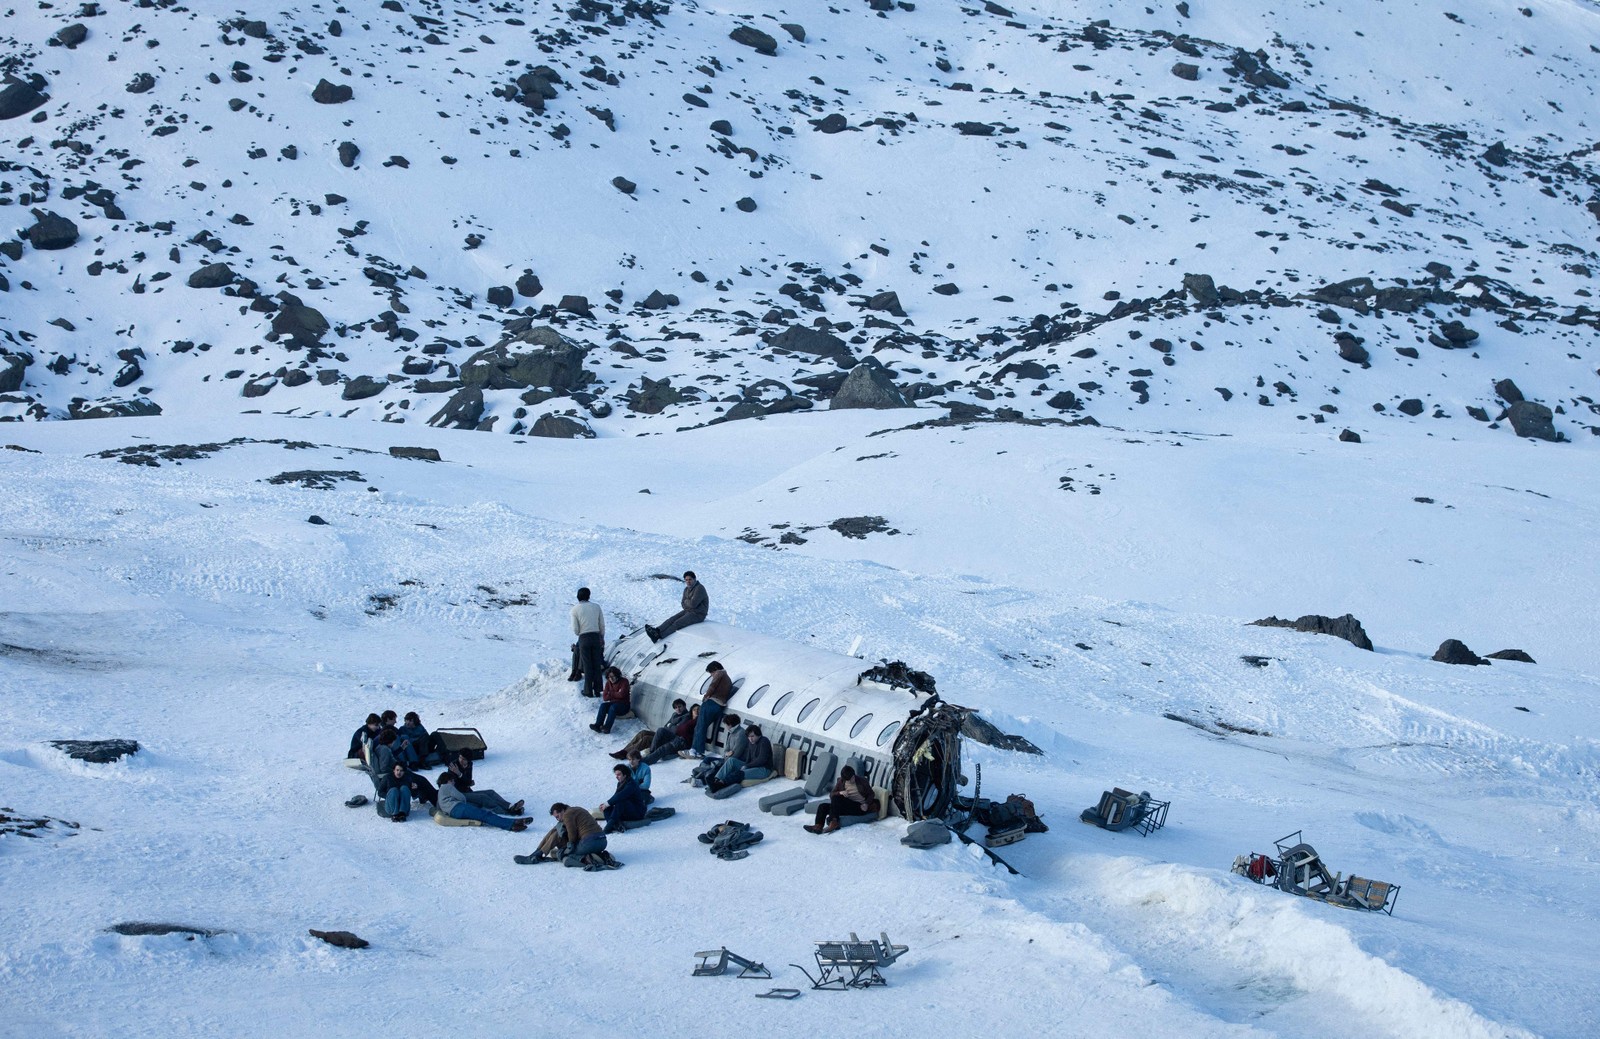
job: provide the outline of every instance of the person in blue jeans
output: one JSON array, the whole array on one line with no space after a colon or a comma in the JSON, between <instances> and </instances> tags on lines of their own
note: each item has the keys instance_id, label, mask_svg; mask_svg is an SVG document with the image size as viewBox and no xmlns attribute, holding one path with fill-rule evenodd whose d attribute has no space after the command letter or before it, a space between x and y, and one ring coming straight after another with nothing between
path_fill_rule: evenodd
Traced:
<instances>
[{"instance_id":1,"label":"person in blue jeans","mask_svg":"<svg viewBox=\"0 0 1600 1039\"><path fill-rule=\"evenodd\" d=\"M441 774L438 781L438 809L450 818L475 820L487 825L515 832L521 832L527 828L529 821L526 817L514 819L491 812L468 802L463 793L456 788L454 773L446 772Z\"/></svg>"},{"instance_id":2,"label":"person in blue jeans","mask_svg":"<svg viewBox=\"0 0 1600 1039\"><path fill-rule=\"evenodd\" d=\"M705 669L711 677L706 688L690 749L679 756L687 758L704 758L707 735L716 731L714 727L721 718L734 691L732 681L720 661L712 660Z\"/></svg>"},{"instance_id":3,"label":"person in blue jeans","mask_svg":"<svg viewBox=\"0 0 1600 1039\"><path fill-rule=\"evenodd\" d=\"M751 723L746 728L744 734L744 746L736 750L730 749L729 755L707 787L714 791L736 782L765 779L771 776L774 757L770 741L763 736L759 724Z\"/></svg>"}]
</instances>

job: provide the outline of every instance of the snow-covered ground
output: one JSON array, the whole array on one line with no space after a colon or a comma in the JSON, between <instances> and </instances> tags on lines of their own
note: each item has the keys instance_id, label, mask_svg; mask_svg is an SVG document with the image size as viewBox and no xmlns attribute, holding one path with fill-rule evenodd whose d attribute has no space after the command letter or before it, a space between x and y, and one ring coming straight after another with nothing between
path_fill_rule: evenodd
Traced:
<instances>
[{"instance_id":1,"label":"snow-covered ground","mask_svg":"<svg viewBox=\"0 0 1600 1039\"><path fill-rule=\"evenodd\" d=\"M321 1035L357 1027L416 1033L684 1034L732 1028L791 1033L1368 1036L1591 1036L1600 1013L1594 967L1600 890L1596 650L1592 622L1600 505L1587 444L1549 445L1467 427L1456 440L1404 428L1361 444L1336 443L1319 428L1231 437L1128 429L993 426L899 429L881 413L795 415L651 437L568 442L267 415L6 426L0 457L0 806L82 825L0 838L0 1020L26 1035ZM1052 828L1006 850L1017 877L961 846L909 851L894 820L819 839L755 810L753 792L715 803L683 784L682 763L657 766L655 788L677 817L612 841L625 869L601 874L511 863L533 837L387 821L341 803L370 784L338 763L350 732L370 709L419 710L427 725L477 725L491 745L478 777L511 798L595 804L610 790L609 739L588 731L592 710L565 681L566 611L576 586L589 583L616 630L670 613L683 567L705 579L715 618L775 635L907 662L936 674L942 692L1043 748L1043 758L970 747L988 794L1027 793ZM1357 914L1259 888L1227 872L1233 858L1298 829L1336 869L1402 884L1394 918ZM798 982L813 941L856 930L910 945L883 989L769 1003L754 994ZM1172 799L1170 824L1149 839L1084 827L1075 815L1114 784ZM1367 626L1374 653L1325 637L1246 625L1259 617L1350 611ZM694 951L724 945L774 967L774 982L689 977ZM694 836L728 817L755 822L768 836L738 863L711 859ZM137 738L142 752L113 766L71 762L48 739ZM1459 668L1427 659L1450 636L1482 653L1519 647L1539 661ZM212 938L120 937L105 928L135 919L222 929ZM354 930L373 947L348 953L307 937L307 928ZM827 525L848 516L883 516L885 531L851 540ZM351 474L320 490L270 478L306 470ZM441 463L389 457L394 445L437 447ZM98 454L139 447L154 467Z\"/></svg>"}]
</instances>

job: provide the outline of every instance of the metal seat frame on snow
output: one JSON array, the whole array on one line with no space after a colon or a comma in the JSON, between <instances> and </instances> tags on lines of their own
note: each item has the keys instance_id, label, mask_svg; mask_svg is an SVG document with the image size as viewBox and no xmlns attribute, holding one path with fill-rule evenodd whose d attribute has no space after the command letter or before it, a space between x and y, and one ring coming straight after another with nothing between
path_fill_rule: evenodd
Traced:
<instances>
[{"instance_id":1,"label":"metal seat frame on snow","mask_svg":"<svg viewBox=\"0 0 1600 1039\"><path fill-rule=\"evenodd\" d=\"M700 959L693 971L693 976L718 976L724 974L731 964L742 968L736 977L745 978L772 979L771 972L762 964L748 959L731 952L725 946L717 950L701 951L694 953Z\"/></svg>"},{"instance_id":2,"label":"metal seat frame on snow","mask_svg":"<svg viewBox=\"0 0 1600 1039\"><path fill-rule=\"evenodd\" d=\"M1303 841L1302 831L1297 831L1274 842L1278 857L1275 863L1266 856L1256 853L1238 857L1233 869L1257 883L1267 884L1285 892L1324 902L1338 907L1384 913L1392 916L1400 885L1372 880L1354 875L1344 878L1342 874L1330 872L1313 846Z\"/></svg>"},{"instance_id":3,"label":"metal seat frame on snow","mask_svg":"<svg viewBox=\"0 0 1600 1039\"><path fill-rule=\"evenodd\" d=\"M1145 836L1164 827L1170 802L1155 800L1146 791L1138 794L1119 788L1104 792L1097 806L1083 811L1080 816L1081 820L1111 831L1134 830Z\"/></svg>"},{"instance_id":4,"label":"metal seat frame on snow","mask_svg":"<svg viewBox=\"0 0 1600 1039\"><path fill-rule=\"evenodd\" d=\"M816 941L815 958L820 977L814 979L800 964L790 964L804 973L814 989L844 990L848 988L865 988L886 983L880 969L889 966L908 951L908 946L891 944L885 931L879 939L863 941L852 931L848 940Z\"/></svg>"}]
</instances>

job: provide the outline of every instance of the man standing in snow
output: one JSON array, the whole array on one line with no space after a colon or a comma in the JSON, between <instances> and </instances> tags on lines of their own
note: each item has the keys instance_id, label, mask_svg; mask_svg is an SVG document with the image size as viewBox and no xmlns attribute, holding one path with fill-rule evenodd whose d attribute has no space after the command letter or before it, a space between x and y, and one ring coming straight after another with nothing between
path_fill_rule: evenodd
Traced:
<instances>
[{"instance_id":1,"label":"man standing in snow","mask_svg":"<svg viewBox=\"0 0 1600 1039\"><path fill-rule=\"evenodd\" d=\"M583 694L588 697L600 696L604 663L604 618L601 608L590 600L590 588L583 587L577 590L577 602L571 611L572 630L577 637L577 653L584 680Z\"/></svg>"},{"instance_id":2,"label":"man standing in snow","mask_svg":"<svg viewBox=\"0 0 1600 1039\"><path fill-rule=\"evenodd\" d=\"M652 642L659 641L667 635L684 627L704 621L708 614L709 598L704 586L699 583L693 571L686 571L683 576L685 587L681 597L681 610L657 626L646 625L645 630Z\"/></svg>"}]
</instances>

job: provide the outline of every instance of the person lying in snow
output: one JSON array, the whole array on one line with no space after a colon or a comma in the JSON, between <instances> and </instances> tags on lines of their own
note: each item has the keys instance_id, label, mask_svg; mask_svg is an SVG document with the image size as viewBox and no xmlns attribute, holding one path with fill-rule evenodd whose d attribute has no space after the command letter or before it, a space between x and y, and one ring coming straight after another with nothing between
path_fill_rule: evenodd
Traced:
<instances>
[{"instance_id":1,"label":"person lying in snow","mask_svg":"<svg viewBox=\"0 0 1600 1039\"><path fill-rule=\"evenodd\" d=\"M612 769L617 782L616 789L608 800L600 805L600 810L605 820L604 833L608 834L617 832L622 828L621 824L641 820L645 817L647 809L644 791L633 777L628 766L619 764Z\"/></svg>"},{"instance_id":2,"label":"person lying in snow","mask_svg":"<svg viewBox=\"0 0 1600 1039\"><path fill-rule=\"evenodd\" d=\"M611 859L606 850L606 837L591 814L582 808L557 802L550 805L549 814L556 822L533 854L514 856L514 861L520 864L531 864L559 860L570 866L581 866L586 864L583 860L592 856L603 862Z\"/></svg>"},{"instance_id":3,"label":"person lying in snow","mask_svg":"<svg viewBox=\"0 0 1600 1039\"><path fill-rule=\"evenodd\" d=\"M814 824L803 826L806 831L816 834L836 832L840 827L842 816L859 816L877 812L878 804L871 787L863 778L857 775L851 766L847 765L841 771L839 777L832 790L829 802L817 808Z\"/></svg>"},{"instance_id":4,"label":"person lying in snow","mask_svg":"<svg viewBox=\"0 0 1600 1039\"><path fill-rule=\"evenodd\" d=\"M472 759L464 752L459 752L446 765L446 770L455 777L454 784L467 802L478 807L503 814L515 816L523 814L524 801L520 799L514 803L510 802L494 790L474 790Z\"/></svg>"},{"instance_id":5,"label":"person lying in snow","mask_svg":"<svg viewBox=\"0 0 1600 1039\"><path fill-rule=\"evenodd\" d=\"M487 825L516 832L523 832L531 821L526 818L509 818L484 809L467 801L465 793L457 789L455 774L447 771L440 775L438 789L438 810L451 818L475 820Z\"/></svg>"},{"instance_id":6,"label":"person lying in snow","mask_svg":"<svg viewBox=\"0 0 1600 1039\"><path fill-rule=\"evenodd\" d=\"M609 734L616 718L622 714L626 714L631 708L630 698L631 690L630 683L615 666L610 666L605 669L602 697L597 713L595 722L590 725L591 730L604 734Z\"/></svg>"},{"instance_id":7,"label":"person lying in snow","mask_svg":"<svg viewBox=\"0 0 1600 1039\"><path fill-rule=\"evenodd\" d=\"M645 625L645 632L652 642L657 642L668 635L684 627L704 621L708 615L709 599L704 586L699 583L694 571L686 571L683 576L685 588L681 596L680 611L665 620L658 626Z\"/></svg>"}]
</instances>

